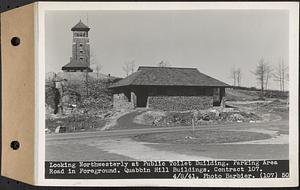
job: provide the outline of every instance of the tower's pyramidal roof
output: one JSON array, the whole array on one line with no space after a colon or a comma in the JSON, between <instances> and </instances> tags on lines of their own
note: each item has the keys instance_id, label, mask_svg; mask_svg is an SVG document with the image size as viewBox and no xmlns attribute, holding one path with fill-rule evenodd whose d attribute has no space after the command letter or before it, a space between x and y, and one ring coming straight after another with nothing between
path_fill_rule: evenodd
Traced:
<instances>
[{"instance_id":1,"label":"tower's pyramidal roof","mask_svg":"<svg viewBox=\"0 0 300 190\"><path fill-rule=\"evenodd\" d=\"M72 31L88 31L91 29L80 20L71 30Z\"/></svg>"}]
</instances>

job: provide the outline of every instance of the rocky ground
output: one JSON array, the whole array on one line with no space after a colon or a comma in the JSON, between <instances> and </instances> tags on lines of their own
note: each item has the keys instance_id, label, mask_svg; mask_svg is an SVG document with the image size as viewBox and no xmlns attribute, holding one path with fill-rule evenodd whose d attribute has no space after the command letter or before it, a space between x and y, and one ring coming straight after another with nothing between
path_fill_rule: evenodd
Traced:
<instances>
[{"instance_id":1,"label":"rocky ground","mask_svg":"<svg viewBox=\"0 0 300 190\"><path fill-rule=\"evenodd\" d=\"M135 114L133 118L133 123L137 124L136 127L130 124L129 128L158 127L194 126L196 127L224 123L255 123L272 121L276 121L288 116L288 99L280 96L276 98L265 98L263 99L258 96L260 92L254 91L228 89L226 92L226 107L215 107L205 110L175 111L168 111L144 109ZM119 118L128 113L134 110L113 110L111 102L111 92L105 87L109 84L104 80L91 81L89 86L90 98L84 97L84 92L81 92L82 96L80 101L73 105L65 105L63 113L53 114L53 110L51 89L45 93L48 101L46 101L46 133L79 132L89 131L119 129L121 125L118 122ZM73 91L77 89L78 84L74 85L68 84L69 91ZM122 122L122 127L127 128Z\"/></svg>"},{"instance_id":2,"label":"rocky ground","mask_svg":"<svg viewBox=\"0 0 300 190\"><path fill-rule=\"evenodd\" d=\"M190 126L193 124L196 126L200 126L212 124L225 123L240 123L244 122L255 123L272 121L276 121L282 119L287 119L289 110L288 94L287 92L271 91L265 91L264 97L261 97L261 92L258 90L252 90L245 88L246 89L226 89L226 94L225 101L226 107L214 107L206 110L174 111L148 110L139 115L134 118L134 122L139 124L148 125L155 127Z\"/></svg>"},{"instance_id":3,"label":"rocky ground","mask_svg":"<svg viewBox=\"0 0 300 190\"><path fill-rule=\"evenodd\" d=\"M53 80L50 75L46 83L45 99L46 121L46 133L57 133L74 132L93 131L102 129L105 126L109 126L121 115L127 111L121 110L116 110L112 109L112 97L111 90L107 88L109 87L115 78L101 78L99 79L94 77L89 74L88 85L85 80L85 75L78 73L68 73L68 76L60 76L67 73L61 73L59 75L60 79L67 78L61 85L63 86L63 92L58 96L55 91ZM64 109L59 109L59 112L54 114L54 110L57 103L59 103L59 107ZM68 77L73 77L71 81Z\"/></svg>"},{"instance_id":4,"label":"rocky ground","mask_svg":"<svg viewBox=\"0 0 300 190\"><path fill-rule=\"evenodd\" d=\"M93 132L78 133L50 134L46 136L46 159L49 160L187 160L210 159L289 159L289 111L287 99L273 99L263 100L232 100L226 102L228 108L221 108L215 107L208 110L204 110L195 112L168 112L153 110L141 109L137 109L131 112L120 111L122 112L107 111L101 115L96 115L107 121L95 129L86 129ZM166 124L166 122L173 122L170 127L154 125L155 120L164 121L160 124ZM195 122L195 128L193 129L191 124L194 114L197 119ZM167 120L157 118L169 118ZM181 123L178 127L174 125Z\"/></svg>"},{"instance_id":5,"label":"rocky ground","mask_svg":"<svg viewBox=\"0 0 300 190\"><path fill-rule=\"evenodd\" d=\"M69 114L48 114L46 118L46 133L50 133L81 132L87 132L91 131L104 130L108 129L117 124L117 120L122 116L130 112L131 111L125 110L120 110L109 109L91 113L85 113L81 111L74 110Z\"/></svg>"},{"instance_id":6,"label":"rocky ground","mask_svg":"<svg viewBox=\"0 0 300 190\"><path fill-rule=\"evenodd\" d=\"M227 101L226 103L227 107L214 107L206 110L188 111L179 112L142 109L132 115L134 125L130 124L129 128L167 127L186 126L191 126L194 124L195 127L208 126L214 124L229 123L258 123L262 122L277 121L282 119L288 119L288 105L286 100L273 99L273 100L237 101ZM118 120L123 116L133 111L131 110L118 110L110 109L102 110L86 113L81 109L73 109L70 114L61 115L47 114L46 119L47 133L74 132L102 130L113 130L122 128L127 129L127 128L123 120L119 121L123 125L119 125Z\"/></svg>"},{"instance_id":7,"label":"rocky ground","mask_svg":"<svg viewBox=\"0 0 300 190\"><path fill-rule=\"evenodd\" d=\"M151 125L154 127L161 127L184 126L189 126L193 124L196 126L211 124L223 123L246 122L254 123L259 122L263 122L280 120L282 113L288 113L288 104L283 100L274 99L276 100L252 101L226 101L226 108L220 107L215 107L205 110L190 111L178 112L172 111L172 112L156 110L150 110L146 111L139 115L133 121L140 124Z\"/></svg>"}]
</instances>

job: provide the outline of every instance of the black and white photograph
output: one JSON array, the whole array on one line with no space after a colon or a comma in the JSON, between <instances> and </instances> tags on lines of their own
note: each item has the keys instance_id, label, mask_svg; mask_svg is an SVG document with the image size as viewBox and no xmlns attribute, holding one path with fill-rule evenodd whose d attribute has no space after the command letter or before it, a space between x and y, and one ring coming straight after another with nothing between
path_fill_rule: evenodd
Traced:
<instances>
[{"instance_id":1,"label":"black and white photograph","mask_svg":"<svg viewBox=\"0 0 300 190\"><path fill-rule=\"evenodd\" d=\"M289 108L288 89L288 11L202 11L147 11L97 12L71 11L46 13L46 76L45 81L46 131L47 135L46 148L46 160L184 160L217 159L288 159L288 112Z\"/></svg>"},{"instance_id":2,"label":"black and white photograph","mask_svg":"<svg viewBox=\"0 0 300 190\"><path fill-rule=\"evenodd\" d=\"M55 169L55 164L62 165L81 161L93 164L98 162L148 161L156 164L162 161L185 163L192 161L219 164L217 160L232 161L236 164L256 166L258 161L269 160L266 165L276 165L277 160L290 160L290 142L291 98L290 94L291 84L290 12L286 9L202 9L154 10L47 10L44 14L44 60L45 126L42 130L45 134L45 160ZM136 169L129 170L124 173L138 173ZM289 174L275 173L283 178ZM214 168L215 172L224 172Z\"/></svg>"}]
</instances>

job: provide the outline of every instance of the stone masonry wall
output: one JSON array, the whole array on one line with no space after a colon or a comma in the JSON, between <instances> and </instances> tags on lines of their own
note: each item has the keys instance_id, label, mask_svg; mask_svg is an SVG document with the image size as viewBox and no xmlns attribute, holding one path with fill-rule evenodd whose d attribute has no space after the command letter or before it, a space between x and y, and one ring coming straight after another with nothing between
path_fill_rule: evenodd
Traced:
<instances>
[{"instance_id":1,"label":"stone masonry wall","mask_svg":"<svg viewBox=\"0 0 300 190\"><path fill-rule=\"evenodd\" d=\"M114 94L113 97L113 107L116 109L132 109L134 108L134 104L130 101L129 100L127 96L123 93L118 93L120 94Z\"/></svg>"},{"instance_id":2,"label":"stone masonry wall","mask_svg":"<svg viewBox=\"0 0 300 190\"><path fill-rule=\"evenodd\" d=\"M137 106L137 98L135 93L134 92L130 92L131 103L134 108Z\"/></svg>"},{"instance_id":3,"label":"stone masonry wall","mask_svg":"<svg viewBox=\"0 0 300 190\"><path fill-rule=\"evenodd\" d=\"M211 96L149 96L148 99L147 107L150 108L162 110L171 111L178 111L191 110L195 109L196 110L205 109L209 108L213 106L213 97Z\"/></svg>"}]
</instances>

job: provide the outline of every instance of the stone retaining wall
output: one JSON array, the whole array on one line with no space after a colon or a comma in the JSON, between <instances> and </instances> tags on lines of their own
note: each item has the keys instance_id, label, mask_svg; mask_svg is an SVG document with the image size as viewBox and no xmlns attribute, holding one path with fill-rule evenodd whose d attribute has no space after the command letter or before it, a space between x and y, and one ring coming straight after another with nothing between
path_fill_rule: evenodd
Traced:
<instances>
[{"instance_id":1,"label":"stone retaining wall","mask_svg":"<svg viewBox=\"0 0 300 190\"><path fill-rule=\"evenodd\" d=\"M118 94L114 94L113 97L113 107L117 109L133 109L134 107L134 105L132 103L124 93L120 93Z\"/></svg>"},{"instance_id":2,"label":"stone retaining wall","mask_svg":"<svg viewBox=\"0 0 300 190\"><path fill-rule=\"evenodd\" d=\"M113 94L113 107L116 109L134 109L136 107L136 103L137 99L135 93L133 92L129 92L126 97L125 93L121 93Z\"/></svg>"},{"instance_id":3,"label":"stone retaining wall","mask_svg":"<svg viewBox=\"0 0 300 190\"><path fill-rule=\"evenodd\" d=\"M194 110L192 109L198 110L205 109L209 108L213 106L213 97L211 96L149 96L148 99L147 107L150 108L161 110L173 111Z\"/></svg>"}]
</instances>

